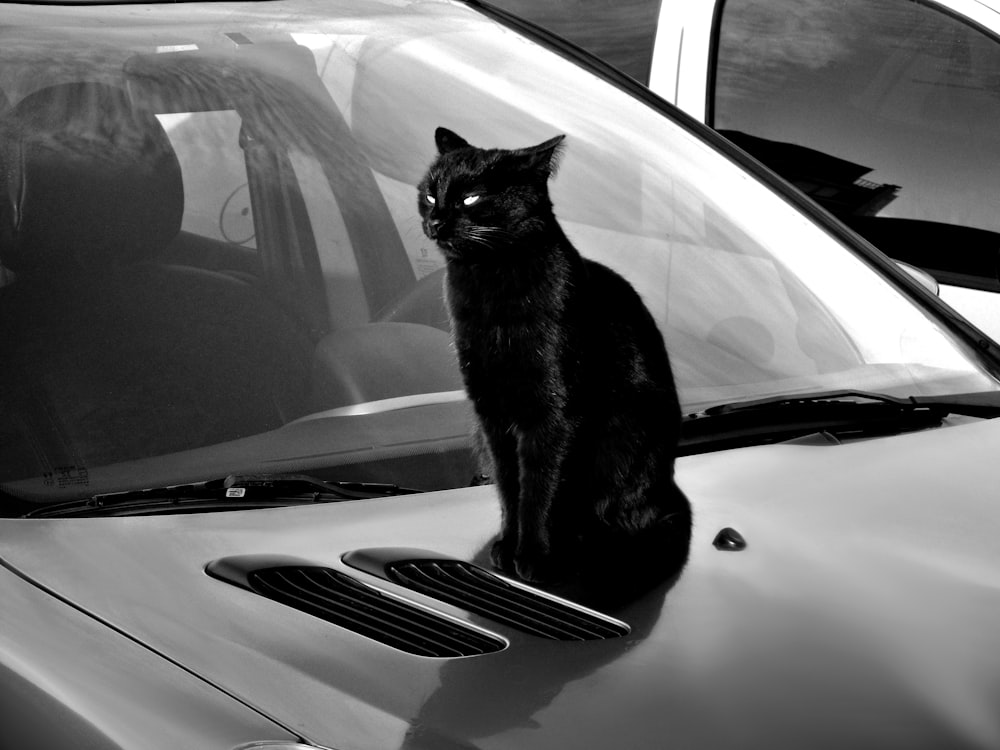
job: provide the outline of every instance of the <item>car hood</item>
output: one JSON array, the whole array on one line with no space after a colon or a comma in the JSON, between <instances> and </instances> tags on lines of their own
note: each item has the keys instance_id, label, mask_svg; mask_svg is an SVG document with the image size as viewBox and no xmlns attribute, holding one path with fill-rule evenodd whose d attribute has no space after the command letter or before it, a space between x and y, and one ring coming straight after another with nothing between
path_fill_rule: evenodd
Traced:
<instances>
[{"instance_id":1,"label":"car hood","mask_svg":"<svg viewBox=\"0 0 1000 750\"><path fill-rule=\"evenodd\" d=\"M680 576L611 613L632 628L626 637L566 643L537 638L414 593L344 565L345 552L407 546L467 560L479 557L498 525L498 507L492 487L286 509L136 518L23 520L0 523L0 549L7 566L267 714L310 741L336 748L780 748L1000 748L1000 561L995 462L1000 453L1000 421L986 421L842 445L777 444L685 457L678 462L678 479L696 511L689 561ZM494 654L449 659L413 656L205 574L211 560L244 555L290 556L333 568L500 635L508 646ZM748 543L743 551L717 549L713 541L724 526L738 530Z\"/></svg>"}]
</instances>

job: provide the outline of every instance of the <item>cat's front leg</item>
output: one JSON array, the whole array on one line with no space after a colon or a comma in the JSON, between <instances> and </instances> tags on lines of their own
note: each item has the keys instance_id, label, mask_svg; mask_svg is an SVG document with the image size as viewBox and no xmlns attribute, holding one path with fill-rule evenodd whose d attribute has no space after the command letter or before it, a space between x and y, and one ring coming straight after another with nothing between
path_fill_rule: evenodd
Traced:
<instances>
[{"instance_id":1,"label":"cat's front leg","mask_svg":"<svg viewBox=\"0 0 1000 750\"><path fill-rule=\"evenodd\" d=\"M553 547L553 506L561 481L564 459L567 452L570 434L569 427L559 418L552 418L530 429L519 431L518 448L520 494L517 547L514 552L514 567L519 577L527 581L550 582L563 578L566 572L564 561L557 559Z\"/></svg>"},{"instance_id":2,"label":"cat's front leg","mask_svg":"<svg viewBox=\"0 0 1000 750\"><path fill-rule=\"evenodd\" d=\"M501 530L491 549L491 561L496 568L508 572L515 572L514 559L518 542L518 510L520 491L516 441L509 427L505 429L497 425L485 423L480 426L478 437L478 445L486 460L481 459L480 466L489 470L496 485L499 496L501 512Z\"/></svg>"}]
</instances>

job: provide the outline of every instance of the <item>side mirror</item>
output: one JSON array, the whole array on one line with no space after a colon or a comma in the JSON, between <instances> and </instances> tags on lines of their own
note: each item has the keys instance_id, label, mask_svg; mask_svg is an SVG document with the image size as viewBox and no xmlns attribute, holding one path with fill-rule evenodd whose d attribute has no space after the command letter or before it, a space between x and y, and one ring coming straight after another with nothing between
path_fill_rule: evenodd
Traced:
<instances>
[{"instance_id":1,"label":"side mirror","mask_svg":"<svg viewBox=\"0 0 1000 750\"><path fill-rule=\"evenodd\" d=\"M897 265L912 278L928 291L936 296L940 296L940 288L936 279L929 273L921 269L904 262L897 261Z\"/></svg>"}]
</instances>

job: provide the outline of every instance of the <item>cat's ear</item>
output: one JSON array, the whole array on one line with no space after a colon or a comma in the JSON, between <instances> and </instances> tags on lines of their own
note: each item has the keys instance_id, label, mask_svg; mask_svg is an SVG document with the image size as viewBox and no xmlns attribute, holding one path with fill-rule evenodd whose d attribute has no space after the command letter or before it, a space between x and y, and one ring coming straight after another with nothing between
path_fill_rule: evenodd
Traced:
<instances>
[{"instance_id":1,"label":"cat's ear","mask_svg":"<svg viewBox=\"0 0 1000 750\"><path fill-rule=\"evenodd\" d=\"M558 135L538 145L520 150L515 153L518 158L522 160L522 164L525 168L535 172L546 179L554 175L558 168L563 149L563 142L566 135Z\"/></svg>"},{"instance_id":2,"label":"cat's ear","mask_svg":"<svg viewBox=\"0 0 1000 750\"><path fill-rule=\"evenodd\" d=\"M435 141L439 154L443 155L451 151L461 148L468 147L470 144L454 132L443 127L438 127L435 132Z\"/></svg>"}]
</instances>

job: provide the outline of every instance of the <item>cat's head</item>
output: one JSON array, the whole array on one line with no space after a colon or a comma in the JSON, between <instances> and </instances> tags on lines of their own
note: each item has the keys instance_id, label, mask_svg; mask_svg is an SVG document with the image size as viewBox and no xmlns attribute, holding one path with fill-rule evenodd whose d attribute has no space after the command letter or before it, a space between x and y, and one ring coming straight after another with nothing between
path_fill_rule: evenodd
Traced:
<instances>
[{"instance_id":1,"label":"cat's head","mask_svg":"<svg viewBox=\"0 0 1000 750\"><path fill-rule=\"evenodd\" d=\"M436 242L447 258L473 259L513 252L520 248L528 248L539 233L547 231L555 221L546 183L555 172L564 136L560 135L535 146L513 150L476 148L450 130L438 127L435 133L438 155L419 186L418 204L425 234Z\"/></svg>"}]
</instances>

